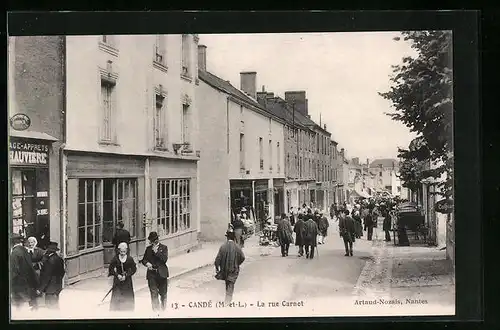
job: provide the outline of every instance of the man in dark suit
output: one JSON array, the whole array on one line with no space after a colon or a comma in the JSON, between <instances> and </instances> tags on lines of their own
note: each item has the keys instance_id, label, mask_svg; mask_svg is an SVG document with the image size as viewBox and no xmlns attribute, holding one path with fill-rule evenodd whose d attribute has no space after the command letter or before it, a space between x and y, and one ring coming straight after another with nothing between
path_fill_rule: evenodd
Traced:
<instances>
[{"instance_id":1,"label":"man in dark suit","mask_svg":"<svg viewBox=\"0 0 500 330\"><path fill-rule=\"evenodd\" d=\"M59 250L57 242L49 242L43 261L40 276L40 285L37 294L45 293L45 299L46 307L53 309L59 309L59 295L62 290L62 284L65 272L64 261L57 253Z\"/></svg>"},{"instance_id":2,"label":"man in dark suit","mask_svg":"<svg viewBox=\"0 0 500 330\"><path fill-rule=\"evenodd\" d=\"M11 291L12 305L19 309L26 303L31 302L36 295L37 281L37 276L33 267L29 253L23 245L23 237L14 233L11 240L13 246L11 251L10 258Z\"/></svg>"},{"instance_id":3,"label":"man in dark suit","mask_svg":"<svg viewBox=\"0 0 500 330\"><path fill-rule=\"evenodd\" d=\"M349 210L345 209L340 213L339 226L339 235L343 238L345 249L345 256L353 256L353 244L355 240L356 227L355 226L355 220L349 216Z\"/></svg>"},{"instance_id":4,"label":"man in dark suit","mask_svg":"<svg viewBox=\"0 0 500 330\"><path fill-rule=\"evenodd\" d=\"M165 310L166 306L167 291L169 272L168 267L166 263L168 259L168 247L159 242L158 234L155 232L151 232L148 237L150 244L146 249L141 263L148 268L146 276L150 292L152 307L154 311Z\"/></svg>"},{"instance_id":5,"label":"man in dark suit","mask_svg":"<svg viewBox=\"0 0 500 330\"><path fill-rule=\"evenodd\" d=\"M117 228L114 236L112 240L112 244L113 244L115 248L115 251L118 255L118 245L123 242L125 242L128 246L130 245L131 237L130 232L124 229L124 225L122 221L121 221L117 223ZM129 250L127 250L127 253L129 253Z\"/></svg>"}]
</instances>

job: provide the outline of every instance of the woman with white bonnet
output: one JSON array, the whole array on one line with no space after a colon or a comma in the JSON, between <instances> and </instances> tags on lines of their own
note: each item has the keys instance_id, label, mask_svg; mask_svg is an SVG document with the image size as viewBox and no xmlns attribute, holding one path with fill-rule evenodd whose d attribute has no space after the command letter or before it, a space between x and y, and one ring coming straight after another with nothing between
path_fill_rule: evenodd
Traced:
<instances>
[{"instance_id":1,"label":"woman with white bonnet","mask_svg":"<svg viewBox=\"0 0 500 330\"><path fill-rule=\"evenodd\" d=\"M135 262L131 256L127 255L128 249L127 243L123 242L118 245L118 253L112 260L109 266L109 271L108 276L113 276L113 286L110 307L110 311L133 311L135 307L135 298L132 277L137 272L137 267Z\"/></svg>"},{"instance_id":2,"label":"woman with white bonnet","mask_svg":"<svg viewBox=\"0 0 500 330\"><path fill-rule=\"evenodd\" d=\"M42 267L43 263L42 261L45 253L45 251L37 246L38 242L36 238L32 236L27 239L27 244L26 248L31 259L32 265L37 277L37 281L39 281L40 275L40 271ZM33 293L29 304L33 309L37 309L41 299L34 294Z\"/></svg>"}]
</instances>

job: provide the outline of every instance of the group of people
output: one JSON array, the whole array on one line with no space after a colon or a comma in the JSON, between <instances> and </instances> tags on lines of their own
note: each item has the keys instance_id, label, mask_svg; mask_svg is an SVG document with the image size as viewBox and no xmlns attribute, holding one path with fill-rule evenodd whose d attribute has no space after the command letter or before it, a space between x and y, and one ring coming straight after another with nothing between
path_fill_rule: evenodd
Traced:
<instances>
[{"instance_id":1,"label":"group of people","mask_svg":"<svg viewBox=\"0 0 500 330\"><path fill-rule=\"evenodd\" d=\"M24 308L27 304L33 310L38 309L40 297L45 297L45 307L56 310L59 306L59 296L62 290L62 284L65 272L64 261L58 254L58 243L54 242L50 242L45 250L37 247L37 239L34 237L30 237L25 241L24 237L14 234L11 238L10 266L11 286L11 298L12 306L18 309Z\"/></svg>"},{"instance_id":2,"label":"group of people","mask_svg":"<svg viewBox=\"0 0 500 330\"><path fill-rule=\"evenodd\" d=\"M108 272L108 276L113 278L112 288L110 290L111 294L110 311L133 311L135 308L135 298L132 278L137 271L137 266L133 258L129 253L130 233L124 229L123 223L119 222L113 240L116 249L116 253L109 265ZM165 310L166 306L168 283L169 271L167 263L168 259L168 247L160 242L157 232L150 232L148 236L149 245L146 248L142 259L138 262L147 268L146 277L150 293L150 297L153 311L157 312Z\"/></svg>"}]
</instances>

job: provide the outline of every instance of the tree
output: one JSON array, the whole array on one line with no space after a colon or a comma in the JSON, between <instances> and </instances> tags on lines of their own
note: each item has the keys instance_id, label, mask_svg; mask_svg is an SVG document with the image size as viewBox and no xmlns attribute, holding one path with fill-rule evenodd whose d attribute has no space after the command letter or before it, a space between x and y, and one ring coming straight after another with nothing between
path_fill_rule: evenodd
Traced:
<instances>
[{"instance_id":1,"label":"tree","mask_svg":"<svg viewBox=\"0 0 500 330\"><path fill-rule=\"evenodd\" d=\"M412 57L404 57L402 65L393 66L393 75L390 79L392 85L389 91L384 93L379 93L382 97L392 102L395 112L387 114L394 120L402 122L413 132L417 132L417 138L413 140L408 149L399 149L399 156L402 160L400 174L401 178L409 188L416 186L423 178L432 177L439 179L444 172L446 179L437 183L443 195L449 198L452 194L453 182L453 138L452 67L452 36L450 31L406 31L401 33L404 40L410 43L412 48L416 50L418 56ZM421 163L430 161L438 166L432 169L424 169ZM395 41L400 41L399 36Z\"/></svg>"}]
</instances>

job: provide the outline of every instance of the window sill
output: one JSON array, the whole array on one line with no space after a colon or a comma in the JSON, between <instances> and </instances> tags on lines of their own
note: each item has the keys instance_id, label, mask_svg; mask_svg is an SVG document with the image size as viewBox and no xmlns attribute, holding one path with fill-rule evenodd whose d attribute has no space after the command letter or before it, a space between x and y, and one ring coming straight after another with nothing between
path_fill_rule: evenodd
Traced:
<instances>
[{"instance_id":1,"label":"window sill","mask_svg":"<svg viewBox=\"0 0 500 330\"><path fill-rule=\"evenodd\" d=\"M99 141L99 145L104 146L119 146L119 143L113 141L101 140Z\"/></svg>"},{"instance_id":2,"label":"window sill","mask_svg":"<svg viewBox=\"0 0 500 330\"><path fill-rule=\"evenodd\" d=\"M161 71L165 73L169 72L168 71L168 67L164 64L160 62L156 62L158 61L153 60L153 67L160 70Z\"/></svg>"},{"instance_id":3,"label":"window sill","mask_svg":"<svg viewBox=\"0 0 500 330\"><path fill-rule=\"evenodd\" d=\"M119 53L118 49L117 49L110 45L103 42L99 42L99 49L107 53L116 57L118 57Z\"/></svg>"},{"instance_id":4,"label":"window sill","mask_svg":"<svg viewBox=\"0 0 500 330\"><path fill-rule=\"evenodd\" d=\"M166 147L158 146L156 146L152 149L155 151L163 152L167 152L170 150Z\"/></svg>"},{"instance_id":5,"label":"window sill","mask_svg":"<svg viewBox=\"0 0 500 330\"><path fill-rule=\"evenodd\" d=\"M94 253L102 251L104 249L102 243L101 245L91 248L79 250L78 251L71 254L66 255L66 259L71 259L80 257L85 255Z\"/></svg>"},{"instance_id":6,"label":"window sill","mask_svg":"<svg viewBox=\"0 0 500 330\"><path fill-rule=\"evenodd\" d=\"M193 78L188 75L183 74L179 75L181 76L181 78L191 83L193 80Z\"/></svg>"}]
</instances>

